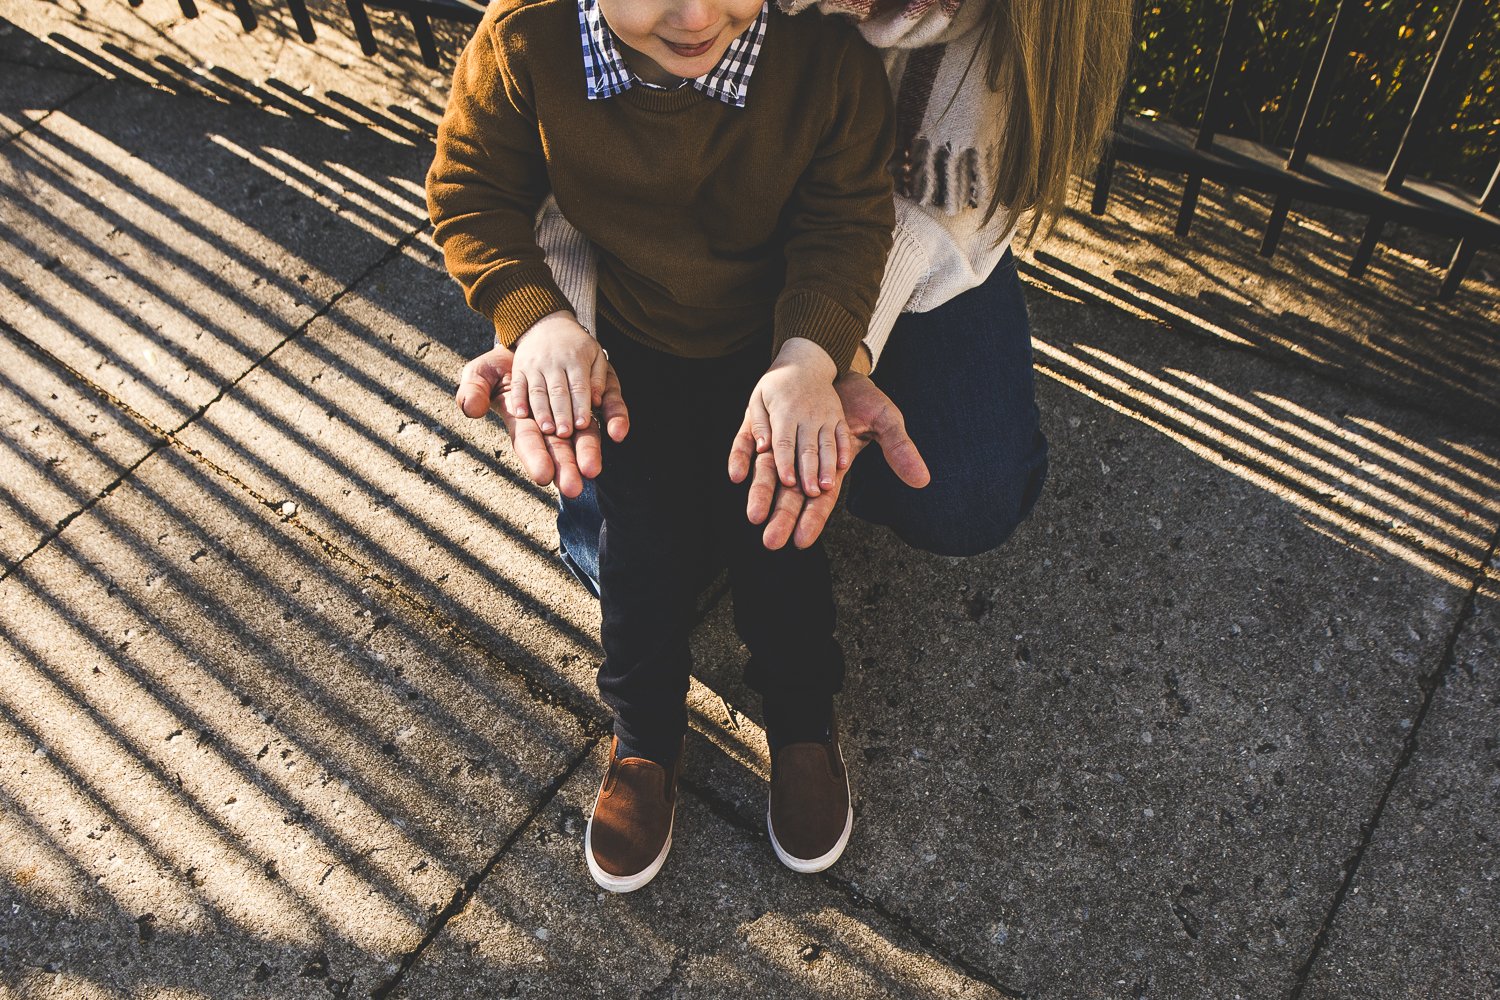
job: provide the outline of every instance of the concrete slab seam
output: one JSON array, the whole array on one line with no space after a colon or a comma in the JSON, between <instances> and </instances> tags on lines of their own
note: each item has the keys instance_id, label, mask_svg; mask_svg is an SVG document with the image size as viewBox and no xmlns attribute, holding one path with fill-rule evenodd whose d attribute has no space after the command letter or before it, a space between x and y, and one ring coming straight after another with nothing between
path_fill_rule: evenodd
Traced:
<instances>
[{"instance_id":1,"label":"concrete slab seam","mask_svg":"<svg viewBox=\"0 0 1500 1000\"><path fill-rule=\"evenodd\" d=\"M568 767L558 784L573 772L611 730L603 713L562 698L536 681L528 672L496 657L483 642L426 602L371 569L293 516L281 518L295 526L331 559L349 565L454 640L477 651L499 669L518 680L534 700L569 713L591 741L590 748ZM23 345L35 351L39 359L57 368L106 401L115 405L160 439L157 445L87 506L66 519L70 522L118 487L133 470L166 445L171 445L246 493L269 510L279 510L279 505L181 441L177 433L163 429L73 368L23 337ZM859 908L875 913L907 933L931 954L1004 995L1024 1000L1026 992L1007 986L944 947L903 916L864 896L852 884L825 872L819 878ZM684 778L683 787L723 821L757 839L765 840L764 826L740 816L727 802L696 782ZM503 848L469 885L463 900L450 900L449 907L458 906L448 917L458 914L504 852ZM700 624L728 594L728 587L721 582L700 612ZM547 793L539 810L556 794L554 788ZM55 537L67 524L61 524L48 539ZM424 948L431 942L424 939L418 948ZM400 982L393 980L386 994ZM407 962L398 977L411 967Z\"/></svg>"},{"instance_id":2,"label":"concrete slab seam","mask_svg":"<svg viewBox=\"0 0 1500 1000\"><path fill-rule=\"evenodd\" d=\"M471 875L455 891L451 899L434 918L420 941L402 959L399 969L370 992L371 1000L382 1000L395 990L426 949L442 932L450 921L464 911L482 884L496 868L520 836L550 804L570 778L595 751L602 741L602 736L596 735L543 790L533 808L519 822L481 869Z\"/></svg>"},{"instance_id":3,"label":"concrete slab seam","mask_svg":"<svg viewBox=\"0 0 1500 1000\"><path fill-rule=\"evenodd\" d=\"M350 566L456 642L476 650L496 667L519 681L534 700L567 712L596 744L610 732L608 720L598 708L562 697L540 684L529 672L497 657L478 637L416 595L372 569L292 515L280 518L296 527L330 558ZM262 506L279 513L279 504L182 441L179 434L231 388L302 331L288 336L245 373L201 407L176 430L164 429L63 361L2 322L0 327L11 331L30 352L120 410L158 438L158 443L89 503L65 519L38 546L12 566L2 580L58 535L68 524L114 492L147 459L168 444L246 493ZM905 917L862 895L850 883L824 872L819 878L859 908L872 912L903 930L931 954L1007 996L1024 1000L1026 992L1004 985L957 954L953 954ZM764 827L739 815L729 804L706 788L684 779L684 787L724 821L755 838L765 839ZM699 625L728 594L728 585L722 580L699 611ZM320 315L367 277L373 267L327 304Z\"/></svg>"},{"instance_id":4,"label":"concrete slab seam","mask_svg":"<svg viewBox=\"0 0 1500 1000\"><path fill-rule=\"evenodd\" d=\"M298 339L317 321L329 313L341 300L349 295L372 275L399 256L426 228L425 222L392 245L376 260L369 265L343 289L333 295L318 309L289 334L270 348L262 357L240 374L225 384L177 427L171 433L176 436L201 417L216 403L248 377L261 369L281 348Z\"/></svg>"},{"instance_id":5,"label":"concrete slab seam","mask_svg":"<svg viewBox=\"0 0 1500 1000\"><path fill-rule=\"evenodd\" d=\"M0 575L0 582L8 577L27 559L60 534L69 524L116 490L134 470L165 446L171 446L247 494L258 503L298 529L320 550L332 560L345 564L401 602L441 634L477 651L495 667L521 682L534 701L565 711L575 720L589 737L600 737L609 730L600 713L591 711L585 706L567 702L534 680L529 674L494 655L487 645L426 602L360 561L292 515L280 515L280 502L268 497L182 441L177 432L164 429L66 363L17 333L22 345L45 363L52 365L106 402L116 406L159 440L148 452L86 505L64 518L42 542ZM0 329L11 330L9 326L0 321Z\"/></svg>"},{"instance_id":6,"label":"concrete slab seam","mask_svg":"<svg viewBox=\"0 0 1500 1000\"><path fill-rule=\"evenodd\" d=\"M414 594L375 571L295 517L282 515L281 519L297 528L331 559L351 567L457 643L473 648L498 669L518 680L534 700L569 713L595 747L611 730L602 710L561 697L541 684L526 671L496 656L479 638ZM65 519L46 540L54 539L70 522L116 490L133 471L164 446L172 446L251 496L260 505L279 513L279 504L182 442L177 432L163 429L80 372L18 333L24 347L139 423L158 439L158 444L86 506ZM818 877L857 907L876 914L906 932L933 955L1006 996L1024 1000L1029 994L1004 984L940 944L906 917L861 894L853 885L825 871ZM682 786L719 818L755 839L766 840L763 824L741 817L730 804L703 786L684 777ZM700 625L729 593L728 585L721 580L699 612ZM586 752L567 770L569 775L587 756ZM473 883L476 890L484 877Z\"/></svg>"},{"instance_id":7,"label":"concrete slab seam","mask_svg":"<svg viewBox=\"0 0 1500 1000\"><path fill-rule=\"evenodd\" d=\"M83 69L72 69L57 65L45 65L31 62L27 60L0 56L0 65L13 66L21 69L94 79L98 82L103 82L96 73Z\"/></svg>"},{"instance_id":8,"label":"concrete slab seam","mask_svg":"<svg viewBox=\"0 0 1500 1000\"><path fill-rule=\"evenodd\" d=\"M54 114L63 109L73 102L91 93L104 82L96 77L91 83L65 98L62 102L11 135L0 140L0 150L12 143L36 130ZM79 73L75 75L85 78L86 74Z\"/></svg>"},{"instance_id":9,"label":"concrete slab seam","mask_svg":"<svg viewBox=\"0 0 1500 1000\"><path fill-rule=\"evenodd\" d=\"M856 908L876 914L906 933L931 954L1013 1000L1029 1000L1030 994L1024 990L1005 984L989 973L971 963L959 953L951 951L918 926L910 917L893 911L883 904L866 896L851 882L829 869L817 874L817 879L841 895ZM733 827L769 845L769 838L760 813L751 821L740 815L731 804L705 786L684 775L680 780L681 786L701 802L718 818Z\"/></svg>"},{"instance_id":10,"label":"concrete slab seam","mask_svg":"<svg viewBox=\"0 0 1500 1000\"><path fill-rule=\"evenodd\" d=\"M82 507L62 519L31 549L0 574L1 583L55 539L71 522L110 495L143 463L168 443L189 453L240 485L237 479L203 459L201 455L181 444L177 436L248 376L257 371L280 349L297 338L379 268L400 254L423 230L424 226L416 229L390 248L345 288L330 297L328 301L242 373L227 383L175 428L168 430L157 424L6 322L0 320L0 328L9 333L16 344L38 359L53 366L131 418L159 440L156 444Z\"/></svg>"},{"instance_id":11,"label":"concrete slab seam","mask_svg":"<svg viewBox=\"0 0 1500 1000\"><path fill-rule=\"evenodd\" d=\"M1362 824L1360 841L1344 865L1344 875L1314 938L1308 956L1298 970L1289 1000L1301 1000L1312 970L1321 955L1348 892L1356 877L1365 853L1372 842L1393 790L1416 752L1422 727L1437 692L1443 688L1455 664L1458 639L1475 612L1478 594L1500 547L1500 531L1497 531L1464 599L1445 643L1442 657L1437 667L1418 681L1422 694L1422 701L1404 740L1401 751L1369 820Z\"/></svg>"},{"instance_id":12,"label":"concrete slab seam","mask_svg":"<svg viewBox=\"0 0 1500 1000\"><path fill-rule=\"evenodd\" d=\"M116 490L139 466L173 440L171 433L67 364L4 321L0 319L0 331L4 331L18 347L40 362L53 367L122 412L158 440L138 459L82 506L57 521L32 549L22 555L0 573L0 583L7 579L33 556L52 542L66 527Z\"/></svg>"}]
</instances>

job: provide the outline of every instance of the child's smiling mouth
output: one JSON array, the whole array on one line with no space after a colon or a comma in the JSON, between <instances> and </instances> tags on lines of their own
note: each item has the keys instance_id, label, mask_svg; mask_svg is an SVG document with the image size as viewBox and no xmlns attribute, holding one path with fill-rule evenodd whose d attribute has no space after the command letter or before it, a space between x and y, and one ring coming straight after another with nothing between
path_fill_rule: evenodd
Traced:
<instances>
[{"instance_id":1,"label":"child's smiling mouth","mask_svg":"<svg viewBox=\"0 0 1500 1000\"><path fill-rule=\"evenodd\" d=\"M712 46L718 36L717 35L698 43L688 44L678 43L665 39L661 39L673 53L679 57L690 58L705 54Z\"/></svg>"}]
</instances>

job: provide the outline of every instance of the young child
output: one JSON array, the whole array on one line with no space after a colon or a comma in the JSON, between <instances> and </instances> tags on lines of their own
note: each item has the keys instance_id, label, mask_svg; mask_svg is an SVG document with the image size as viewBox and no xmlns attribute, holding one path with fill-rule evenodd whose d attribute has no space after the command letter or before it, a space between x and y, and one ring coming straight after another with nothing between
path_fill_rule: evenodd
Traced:
<instances>
[{"instance_id":1,"label":"young child","mask_svg":"<svg viewBox=\"0 0 1500 1000\"><path fill-rule=\"evenodd\" d=\"M459 60L427 187L437 241L470 306L493 320L498 341L516 351L510 405L560 436L588 426L612 364L630 408L629 433L605 441L600 475L601 693L615 714L613 749L585 837L586 864L599 886L623 893L648 883L668 855L685 730L693 611L704 571L728 564L738 631L750 651L746 682L762 696L773 765L768 823L777 857L798 871L821 871L840 857L853 814L832 712L843 673L826 555L821 546L767 550L745 513L746 493L725 475L729 446L748 412L759 451L772 451L781 481L815 496L848 461L849 443L833 381L849 365L867 325L892 237L892 102L881 62L847 25L830 18L789 19L761 0L495 0ZM534 240L535 215L550 191L563 213L598 249L597 331L592 335L578 324Z\"/></svg>"}]
</instances>

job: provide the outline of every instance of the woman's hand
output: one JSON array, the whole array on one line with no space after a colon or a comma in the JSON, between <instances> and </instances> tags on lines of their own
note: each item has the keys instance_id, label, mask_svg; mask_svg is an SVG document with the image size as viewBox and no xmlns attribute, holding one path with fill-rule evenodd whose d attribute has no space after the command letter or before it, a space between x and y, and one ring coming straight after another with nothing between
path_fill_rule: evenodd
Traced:
<instances>
[{"instance_id":1,"label":"woman's hand","mask_svg":"<svg viewBox=\"0 0 1500 1000\"><path fill-rule=\"evenodd\" d=\"M518 418L504 405L514 361L514 353L503 347L497 346L464 365L455 399L464 415L475 419L483 417L497 400L502 403L499 413L520 462L527 475L539 485L545 486L555 482L563 496L576 497L582 491L583 479L596 477L602 468L599 423L594 421L569 438L543 433L538 423L530 417ZM618 442L624 439L629 430L629 416L614 369L606 364L605 381L600 408L601 420L611 439Z\"/></svg>"},{"instance_id":2,"label":"woman's hand","mask_svg":"<svg viewBox=\"0 0 1500 1000\"><path fill-rule=\"evenodd\" d=\"M797 548L806 548L816 541L833 511L847 467L838 470L832 489L823 489L817 497L808 497L801 491L778 484L777 471L770 453L757 454L745 445L744 427L730 454L730 479L741 483L753 468L754 473L747 504L747 518L754 524L766 523L762 541L769 549L779 549L790 540ZM888 464L901 481L914 488L923 488L931 479L923 458L905 431L904 419L896 406L868 377L850 371L833 384L843 405L844 417L852 438L850 460L870 442L880 446Z\"/></svg>"}]
</instances>

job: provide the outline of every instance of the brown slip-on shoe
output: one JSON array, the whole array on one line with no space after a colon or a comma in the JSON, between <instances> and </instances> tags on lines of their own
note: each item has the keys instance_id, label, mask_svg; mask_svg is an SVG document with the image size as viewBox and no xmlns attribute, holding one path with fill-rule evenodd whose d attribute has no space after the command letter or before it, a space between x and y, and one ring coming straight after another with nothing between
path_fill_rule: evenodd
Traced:
<instances>
[{"instance_id":1,"label":"brown slip-on shoe","mask_svg":"<svg viewBox=\"0 0 1500 1000\"><path fill-rule=\"evenodd\" d=\"M681 752L670 772L655 762L635 757L617 759L617 740L612 740L609 766L600 788L585 835L585 856L590 873L599 886L616 893L630 892L647 884L659 872L671 847L677 782L683 756Z\"/></svg>"},{"instance_id":2,"label":"brown slip-on shoe","mask_svg":"<svg viewBox=\"0 0 1500 1000\"><path fill-rule=\"evenodd\" d=\"M848 781L835 725L830 743L804 742L788 744L773 755L771 788L767 816L767 824L773 848L779 860L794 871L808 873L822 871L836 862L845 849L852 829L853 813Z\"/></svg>"}]
</instances>

